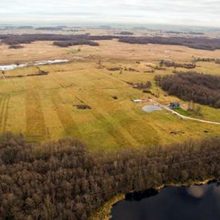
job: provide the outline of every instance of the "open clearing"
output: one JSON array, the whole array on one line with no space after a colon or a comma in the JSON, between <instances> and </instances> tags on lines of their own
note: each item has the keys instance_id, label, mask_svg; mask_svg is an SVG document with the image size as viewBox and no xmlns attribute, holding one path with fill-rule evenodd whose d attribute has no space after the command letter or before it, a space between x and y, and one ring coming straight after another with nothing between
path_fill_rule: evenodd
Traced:
<instances>
[{"instance_id":1,"label":"open clearing","mask_svg":"<svg viewBox=\"0 0 220 220\"><path fill-rule=\"evenodd\" d=\"M69 59L73 62L62 64L40 66L40 70L48 72L48 75L24 77L15 77L19 75L36 74L38 70L36 67L26 67L6 72L6 76L16 76L12 78L0 78L0 132L10 131L16 133L23 133L31 141L47 141L72 136L78 138L87 144L92 149L97 150L101 149L114 150L123 147L134 147L151 146L157 144L164 144L196 138L203 136L215 136L220 134L220 126L200 123L193 121L182 120L167 111L156 111L148 113L141 110L147 103L133 103L132 99L155 99L159 103L166 104L178 98L168 96L155 86L154 79L155 74L171 74L174 69L156 70L154 73L148 72L150 66L158 65L160 59L179 57L179 62L189 62L193 56L220 57L220 51L202 51L178 46L142 45L130 45L123 43L119 43L113 40L103 42L100 47L83 46L77 53L78 46L63 49L52 46L49 42L37 42L18 50L7 50L2 45L2 55L0 59L0 64L8 64L18 62L24 62L49 59ZM151 90L160 94L158 98L131 87L127 82L145 82L150 80L153 86ZM201 105L202 119L220 122L220 110ZM212 74L220 74L220 65L200 62L197 69ZM39 46L46 49L43 53L37 50ZM24 54L23 58L18 54Z\"/></svg>"}]
</instances>

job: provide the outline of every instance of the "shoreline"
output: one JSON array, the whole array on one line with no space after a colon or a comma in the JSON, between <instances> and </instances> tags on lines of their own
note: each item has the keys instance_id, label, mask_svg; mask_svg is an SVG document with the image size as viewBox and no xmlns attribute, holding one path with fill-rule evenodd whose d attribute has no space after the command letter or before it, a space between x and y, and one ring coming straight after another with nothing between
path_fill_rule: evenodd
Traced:
<instances>
[{"instance_id":1,"label":"shoreline","mask_svg":"<svg viewBox=\"0 0 220 220\"><path fill-rule=\"evenodd\" d=\"M89 220L110 220L111 218L111 210L114 204L116 204L116 203L125 199L125 194L118 194L108 201L91 215L88 219Z\"/></svg>"},{"instance_id":2,"label":"shoreline","mask_svg":"<svg viewBox=\"0 0 220 220\"><path fill-rule=\"evenodd\" d=\"M126 194L131 193L131 194L136 192L129 192L125 194L120 194L114 197L110 200L105 203L105 204L92 214L89 218L89 220L101 220L99 219L106 220L111 220L111 210L114 205L120 201L124 200L126 196ZM211 177L201 181L190 181L183 183L176 183L164 184L157 187L151 188L154 189L159 193L162 189L163 189L167 187L189 187L194 185L198 186L200 185L204 185L216 182L218 181L218 178L211 178ZM147 190L143 191L138 193L141 193L147 191Z\"/></svg>"}]
</instances>

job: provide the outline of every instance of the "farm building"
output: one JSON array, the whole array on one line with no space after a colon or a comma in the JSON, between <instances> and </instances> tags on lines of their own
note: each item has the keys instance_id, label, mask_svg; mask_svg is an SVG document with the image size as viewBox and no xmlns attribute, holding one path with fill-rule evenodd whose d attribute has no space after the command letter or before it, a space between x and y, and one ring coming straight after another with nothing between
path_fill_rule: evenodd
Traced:
<instances>
[{"instance_id":1,"label":"farm building","mask_svg":"<svg viewBox=\"0 0 220 220\"><path fill-rule=\"evenodd\" d=\"M180 108L180 103L176 102L171 102L169 106L171 109L176 109Z\"/></svg>"}]
</instances>

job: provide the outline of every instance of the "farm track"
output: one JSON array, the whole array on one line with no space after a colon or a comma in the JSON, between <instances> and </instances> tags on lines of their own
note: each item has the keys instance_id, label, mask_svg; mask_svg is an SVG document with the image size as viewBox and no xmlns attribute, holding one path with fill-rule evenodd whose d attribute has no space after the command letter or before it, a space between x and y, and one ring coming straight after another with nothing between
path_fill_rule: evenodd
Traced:
<instances>
[{"instance_id":1,"label":"farm track","mask_svg":"<svg viewBox=\"0 0 220 220\"><path fill-rule=\"evenodd\" d=\"M203 123L216 125L220 125L220 122L211 121L207 120L205 120L194 118L187 116L182 115L179 113L175 111L164 105L159 104L161 107L170 112L173 114L177 115L178 117L185 120L189 120Z\"/></svg>"}]
</instances>

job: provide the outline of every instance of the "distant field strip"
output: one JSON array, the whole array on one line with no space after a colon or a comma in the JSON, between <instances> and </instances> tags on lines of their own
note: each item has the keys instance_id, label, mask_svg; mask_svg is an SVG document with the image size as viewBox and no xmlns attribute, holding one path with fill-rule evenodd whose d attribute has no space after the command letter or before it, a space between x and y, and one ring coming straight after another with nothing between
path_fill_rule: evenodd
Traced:
<instances>
[{"instance_id":1,"label":"distant field strip","mask_svg":"<svg viewBox=\"0 0 220 220\"><path fill-rule=\"evenodd\" d=\"M74 121L70 113L67 108L67 106L62 104L62 100L61 96L57 93L52 93L51 96L52 102L53 104L59 119L62 125L65 132L65 135L69 136L70 135L74 135L78 134L79 136L79 131L77 126Z\"/></svg>"},{"instance_id":2,"label":"distant field strip","mask_svg":"<svg viewBox=\"0 0 220 220\"><path fill-rule=\"evenodd\" d=\"M5 132L6 130L6 125L8 117L8 107L10 99L10 96L8 95L4 96L0 99L0 130L1 132Z\"/></svg>"},{"instance_id":3,"label":"distant field strip","mask_svg":"<svg viewBox=\"0 0 220 220\"><path fill-rule=\"evenodd\" d=\"M46 131L44 116L41 105L41 102L40 97L37 91L35 90L30 90L27 92L26 99L26 134L28 138L35 140L43 140L47 134Z\"/></svg>"}]
</instances>

